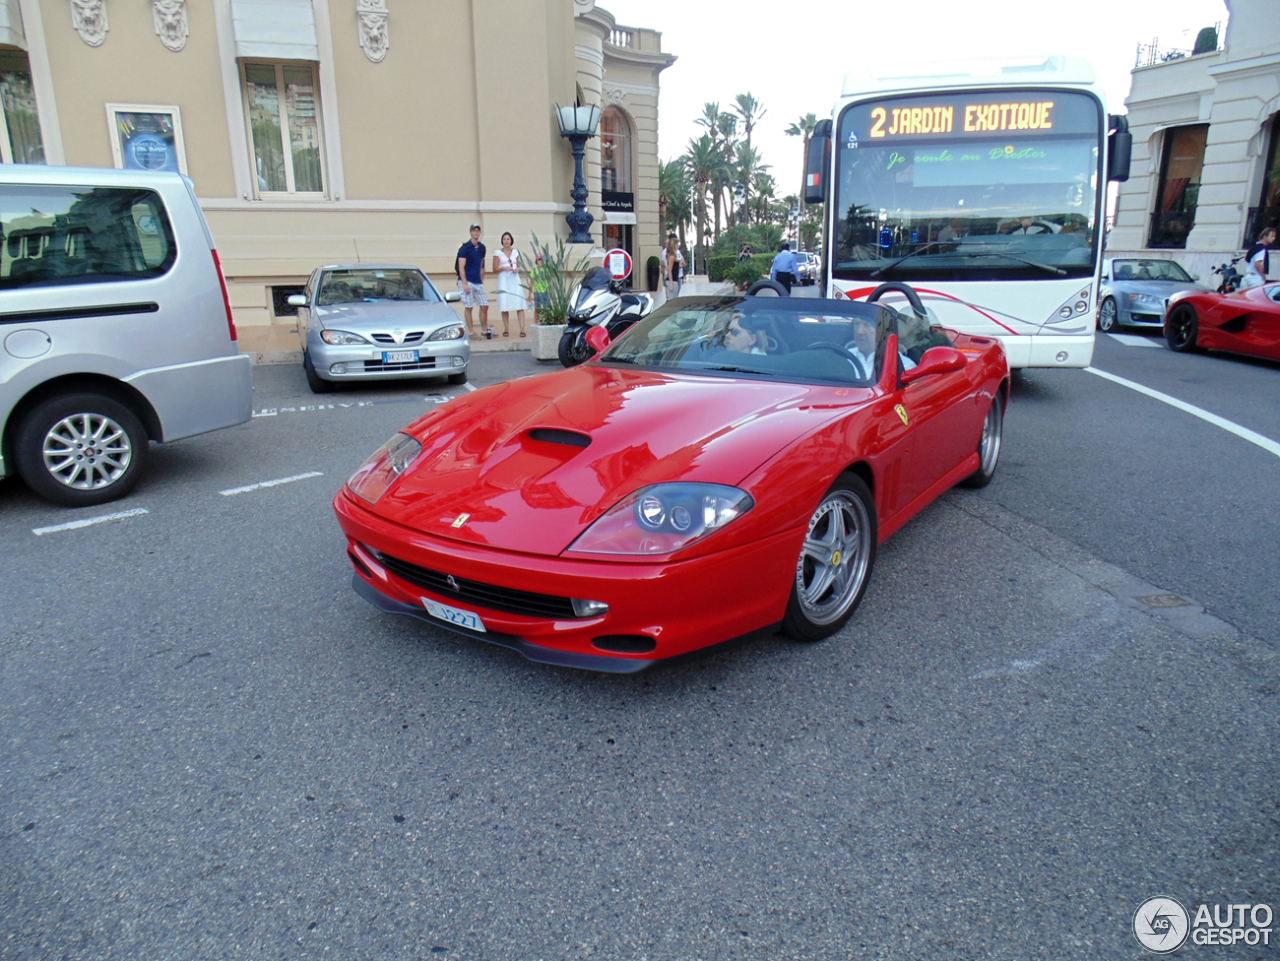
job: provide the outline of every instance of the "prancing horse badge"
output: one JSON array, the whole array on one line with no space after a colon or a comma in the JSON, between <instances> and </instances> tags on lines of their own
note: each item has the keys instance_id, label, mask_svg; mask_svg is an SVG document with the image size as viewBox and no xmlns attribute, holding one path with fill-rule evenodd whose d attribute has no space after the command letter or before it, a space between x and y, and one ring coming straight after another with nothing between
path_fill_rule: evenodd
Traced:
<instances>
[{"instance_id":1,"label":"prancing horse badge","mask_svg":"<svg viewBox=\"0 0 1280 961\"><path fill-rule=\"evenodd\" d=\"M904 426L907 426L909 422L908 412L903 405L899 404L894 409L901 420ZM456 523L455 526L459 526Z\"/></svg>"},{"instance_id":2,"label":"prancing horse badge","mask_svg":"<svg viewBox=\"0 0 1280 961\"><path fill-rule=\"evenodd\" d=\"M467 513L460 513L452 523L452 528L461 528L471 516ZM905 424L905 417L904 422Z\"/></svg>"}]
</instances>

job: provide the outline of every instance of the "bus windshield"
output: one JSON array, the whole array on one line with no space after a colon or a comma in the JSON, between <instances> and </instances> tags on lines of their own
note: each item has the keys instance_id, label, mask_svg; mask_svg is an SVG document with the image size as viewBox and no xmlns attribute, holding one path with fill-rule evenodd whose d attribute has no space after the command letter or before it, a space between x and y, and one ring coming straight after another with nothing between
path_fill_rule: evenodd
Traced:
<instances>
[{"instance_id":1,"label":"bus windshield","mask_svg":"<svg viewBox=\"0 0 1280 961\"><path fill-rule=\"evenodd\" d=\"M992 92L895 97L849 105L841 115L833 147L837 152L833 234L832 276L845 279L1014 280L1091 276L1096 263L1101 140L1104 129L1100 104L1090 95L1059 90L1004 90Z\"/></svg>"}]
</instances>

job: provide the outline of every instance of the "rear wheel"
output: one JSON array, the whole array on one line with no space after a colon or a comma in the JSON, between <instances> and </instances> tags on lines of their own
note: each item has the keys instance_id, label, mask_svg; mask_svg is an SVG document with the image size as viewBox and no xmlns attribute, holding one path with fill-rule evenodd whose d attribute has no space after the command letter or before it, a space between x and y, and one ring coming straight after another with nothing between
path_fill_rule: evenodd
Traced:
<instances>
[{"instance_id":1,"label":"rear wheel","mask_svg":"<svg viewBox=\"0 0 1280 961\"><path fill-rule=\"evenodd\" d=\"M333 391L336 385L332 382L321 378L316 371L308 352L304 352L303 365L308 385L313 393L319 394Z\"/></svg>"},{"instance_id":2,"label":"rear wheel","mask_svg":"<svg viewBox=\"0 0 1280 961\"><path fill-rule=\"evenodd\" d=\"M1002 442L1003 408L1000 397L996 396L993 400L983 425L982 433L977 450L980 460L979 468L961 482L963 486L970 488L983 488L991 482L997 467Z\"/></svg>"},{"instance_id":3,"label":"rear wheel","mask_svg":"<svg viewBox=\"0 0 1280 961\"><path fill-rule=\"evenodd\" d=\"M62 395L44 402L25 417L16 436L15 457L18 473L36 494L55 503L75 507L95 505L126 496L144 472L150 442L140 420L123 403L95 393Z\"/></svg>"},{"instance_id":4,"label":"rear wheel","mask_svg":"<svg viewBox=\"0 0 1280 961\"><path fill-rule=\"evenodd\" d=\"M1194 308L1186 304L1176 306L1169 316L1165 328L1165 337L1167 345L1176 352L1190 352L1197 349L1198 321Z\"/></svg>"},{"instance_id":5,"label":"rear wheel","mask_svg":"<svg viewBox=\"0 0 1280 961\"><path fill-rule=\"evenodd\" d=\"M1097 324L1099 330L1106 332L1113 332L1119 328L1117 304L1113 298L1107 297L1100 305Z\"/></svg>"},{"instance_id":6,"label":"rear wheel","mask_svg":"<svg viewBox=\"0 0 1280 961\"><path fill-rule=\"evenodd\" d=\"M859 604L871 576L877 541L877 525L874 501L865 483L854 474L843 474L835 481L811 516L795 570L790 597L782 625L783 632L797 640L809 642L822 640L841 629Z\"/></svg>"}]
</instances>

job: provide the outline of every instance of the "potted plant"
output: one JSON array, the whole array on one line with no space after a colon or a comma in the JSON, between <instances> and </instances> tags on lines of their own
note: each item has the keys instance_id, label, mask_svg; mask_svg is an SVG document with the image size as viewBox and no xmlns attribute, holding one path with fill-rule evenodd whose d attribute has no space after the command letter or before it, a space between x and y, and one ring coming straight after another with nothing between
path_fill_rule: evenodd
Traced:
<instances>
[{"instance_id":1,"label":"potted plant","mask_svg":"<svg viewBox=\"0 0 1280 961\"><path fill-rule=\"evenodd\" d=\"M572 252L560 237L556 237L554 246L540 242L535 234L533 238L534 256L529 260L536 265L538 254L542 257L542 272L538 276L539 286L545 283L542 306L535 309L535 322L531 329L531 349L536 360L557 360L559 342L564 330L570 295L575 282L589 267L589 255L583 254L575 263ZM531 271L527 286L530 302L537 302L533 287L535 277Z\"/></svg>"}]
</instances>

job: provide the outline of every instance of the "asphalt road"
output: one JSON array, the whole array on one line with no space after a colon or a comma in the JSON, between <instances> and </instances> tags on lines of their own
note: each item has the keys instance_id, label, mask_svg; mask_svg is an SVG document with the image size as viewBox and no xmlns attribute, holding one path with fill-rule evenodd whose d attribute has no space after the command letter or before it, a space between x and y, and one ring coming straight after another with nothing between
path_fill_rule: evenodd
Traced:
<instances>
[{"instance_id":1,"label":"asphalt road","mask_svg":"<svg viewBox=\"0 0 1280 961\"><path fill-rule=\"evenodd\" d=\"M1280 798L1276 754L1280 682L1274 578L1280 459L1200 421L1083 371L1035 371L1018 378L999 477L984 492L952 491L884 546L862 608L839 636L815 646L773 638L713 658L636 677L599 676L536 666L511 653L376 611L355 596L329 499L370 450L428 406L464 390L426 382L313 397L295 368L257 370L252 424L155 449L150 475L126 501L72 513L37 502L15 480L0 482L4 616L0 624L0 955L7 959L515 958L1140 958L1130 921L1141 900L1161 893L1191 904L1268 902L1280 910ZM1277 365L1160 352L1101 339L1094 363L1277 438ZM522 355L478 355L473 383L547 372ZM71 519L138 508L148 511L94 527L33 534ZM1188 948L1214 958L1272 958L1274 948ZM226 495L219 492L304 474L298 481Z\"/></svg>"}]
</instances>

